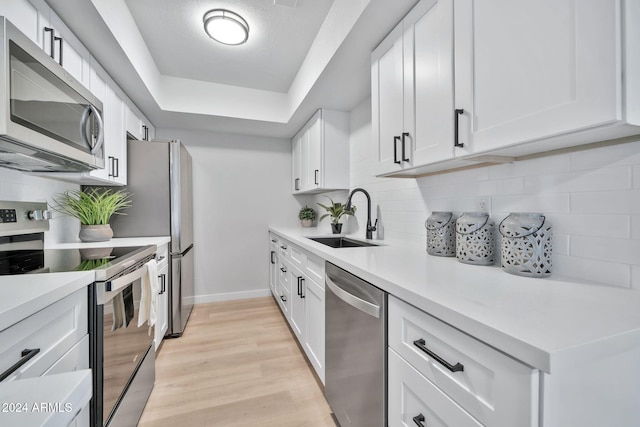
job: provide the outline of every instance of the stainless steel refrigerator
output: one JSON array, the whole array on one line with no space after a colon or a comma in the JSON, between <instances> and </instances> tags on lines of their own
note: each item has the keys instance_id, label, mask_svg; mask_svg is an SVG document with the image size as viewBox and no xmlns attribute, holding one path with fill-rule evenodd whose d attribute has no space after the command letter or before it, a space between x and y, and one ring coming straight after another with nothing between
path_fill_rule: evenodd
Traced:
<instances>
[{"instance_id":1,"label":"stainless steel refrigerator","mask_svg":"<svg viewBox=\"0 0 640 427\"><path fill-rule=\"evenodd\" d=\"M169 322L167 336L177 337L183 333L193 306L194 286L193 210L192 175L192 159L185 147L179 140L169 141L151 141L129 140L127 144L128 173L126 190L132 193L133 206L126 210L126 215L113 215L111 223L115 237L171 236L170 255L169 315Z\"/></svg>"}]
</instances>

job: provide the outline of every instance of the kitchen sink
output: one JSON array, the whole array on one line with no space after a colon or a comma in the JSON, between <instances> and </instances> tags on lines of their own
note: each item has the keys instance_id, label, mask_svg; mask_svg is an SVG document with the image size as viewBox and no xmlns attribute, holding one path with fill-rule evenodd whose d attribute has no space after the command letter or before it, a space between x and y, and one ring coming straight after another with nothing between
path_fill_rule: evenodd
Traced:
<instances>
[{"instance_id":1,"label":"kitchen sink","mask_svg":"<svg viewBox=\"0 0 640 427\"><path fill-rule=\"evenodd\" d=\"M343 237L306 237L309 239L328 246L335 248L358 247L362 247L379 246L376 244L355 240Z\"/></svg>"}]
</instances>

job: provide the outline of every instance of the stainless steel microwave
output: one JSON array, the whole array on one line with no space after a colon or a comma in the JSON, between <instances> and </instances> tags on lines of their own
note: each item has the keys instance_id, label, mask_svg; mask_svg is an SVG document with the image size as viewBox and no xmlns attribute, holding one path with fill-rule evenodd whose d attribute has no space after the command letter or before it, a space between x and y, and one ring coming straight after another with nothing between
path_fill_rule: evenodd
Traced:
<instances>
[{"instance_id":1,"label":"stainless steel microwave","mask_svg":"<svg viewBox=\"0 0 640 427\"><path fill-rule=\"evenodd\" d=\"M0 166L26 171L41 172L80 172L104 167L104 127L102 118L103 104L86 88L4 17L0 17Z\"/></svg>"}]
</instances>

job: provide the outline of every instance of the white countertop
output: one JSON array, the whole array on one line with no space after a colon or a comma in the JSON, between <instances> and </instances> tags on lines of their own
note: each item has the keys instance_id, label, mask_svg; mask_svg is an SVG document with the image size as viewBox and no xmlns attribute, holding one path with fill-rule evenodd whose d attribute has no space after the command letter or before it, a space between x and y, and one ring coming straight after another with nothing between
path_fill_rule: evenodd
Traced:
<instances>
[{"instance_id":1,"label":"white countertop","mask_svg":"<svg viewBox=\"0 0 640 427\"><path fill-rule=\"evenodd\" d=\"M95 276L93 271L83 271L81 272L67 272L40 274L30 274L10 276L0 276L0 331L1 331L40 310L54 303L93 282Z\"/></svg>"},{"instance_id":2,"label":"white countertop","mask_svg":"<svg viewBox=\"0 0 640 427\"><path fill-rule=\"evenodd\" d=\"M640 346L640 292L603 286L591 285L555 277L541 279L521 277L506 273L496 266L476 266L459 263L456 259L430 256L426 252L383 241L372 241L386 246L334 249L303 237L319 235L316 228L296 228L270 227L274 233L342 268L476 338L544 372L551 373L555 370L607 354L619 353L628 348Z\"/></svg>"},{"instance_id":3,"label":"white countertop","mask_svg":"<svg viewBox=\"0 0 640 427\"><path fill-rule=\"evenodd\" d=\"M92 396L92 383L91 369L40 377L11 381L0 384L0 425L7 426L52 427L68 425L80 410L84 408Z\"/></svg>"},{"instance_id":4,"label":"white countertop","mask_svg":"<svg viewBox=\"0 0 640 427\"><path fill-rule=\"evenodd\" d=\"M155 244L158 247L171 241L170 236L156 236L152 237L140 237L118 238L112 238L111 240L103 242L83 242L79 241L64 243L50 243L45 241L45 249L66 249L89 248L112 247L142 246Z\"/></svg>"}]
</instances>

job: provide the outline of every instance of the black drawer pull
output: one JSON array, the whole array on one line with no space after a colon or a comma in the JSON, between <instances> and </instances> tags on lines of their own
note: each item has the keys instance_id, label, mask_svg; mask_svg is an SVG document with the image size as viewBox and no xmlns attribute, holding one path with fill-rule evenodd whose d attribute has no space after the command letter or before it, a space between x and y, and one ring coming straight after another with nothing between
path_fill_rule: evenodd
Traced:
<instances>
[{"instance_id":1,"label":"black drawer pull","mask_svg":"<svg viewBox=\"0 0 640 427\"><path fill-rule=\"evenodd\" d=\"M21 359L15 364L9 368L4 372L0 376L0 381L2 381L9 377L13 373L26 363L37 354L41 351L38 347L35 349L26 349L21 352Z\"/></svg>"},{"instance_id":2,"label":"black drawer pull","mask_svg":"<svg viewBox=\"0 0 640 427\"><path fill-rule=\"evenodd\" d=\"M403 132L402 135L402 161L404 162L408 162L411 160L405 156L405 144L406 143L405 138L409 136L410 134L407 132Z\"/></svg>"},{"instance_id":3,"label":"black drawer pull","mask_svg":"<svg viewBox=\"0 0 640 427\"><path fill-rule=\"evenodd\" d=\"M426 427L425 423L424 425L425 418L423 414L420 414L414 417L413 416L413 420L416 425L420 427Z\"/></svg>"},{"instance_id":4,"label":"black drawer pull","mask_svg":"<svg viewBox=\"0 0 640 427\"><path fill-rule=\"evenodd\" d=\"M280 269L282 273L286 273L287 271L288 270L284 267L281 267Z\"/></svg>"},{"instance_id":5,"label":"black drawer pull","mask_svg":"<svg viewBox=\"0 0 640 427\"><path fill-rule=\"evenodd\" d=\"M434 359L446 368L452 372L464 371L464 366L459 363L452 365L430 350L426 347L426 343L424 339L419 339L415 341L414 340L413 344L428 355Z\"/></svg>"},{"instance_id":6,"label":"black drawer pull","mask_svg":"<svg viewBox=\"0 0 640 427\"><path fill-rule=\"evenodd\" d=\"M464 143L460 143L459 140L459 116L463 114L464 113L464 109L455 109L454 112L455 112L454 119L454 146L457 147L464 147Z\"/></svg>"},{"instance_id":7,"label":"black drawer pull","mask_svg":"<svg viewBox=\"0 0 640 427\"><path fill-rule=\"evenodd\" d=\"M283 302L286 302L287 300L285 296L283 295L280 296L280 297Z\"/></svg>"},{"instance_id":8,"label":"black drawer pull","mask_svg":"<svg viewBox=\"0 0 640 427\"><path fill-rule=\"evenodd\" d=\"M298 276L297 279L297 294L298 296L302 296L301 284L302 276Z\"/></svg>"},{"instance_id":9,"label":"black drawer pull","mask_svg":"<svg viewBox=\"0 0 640 427\"><path fill-rule=\"evenodd\" d=\"M401 162L401 161L397 159L397 144L399 140L400 142L400 136L394 136L394 148L393 146L394 152L394 163L396 164L400 164Z\"/></svg>"},{"instance_id":10,"label":"black drawer pull","mask_svg":"<svg viewBox=\"0 0 640 427\"><path fill-rule=\"evenodd\" d=\"M275 264L274 258L275 252L276 251L271 251L270 254L270 258L271 264Z\"/></svg>"}]
</instances>

